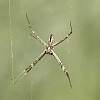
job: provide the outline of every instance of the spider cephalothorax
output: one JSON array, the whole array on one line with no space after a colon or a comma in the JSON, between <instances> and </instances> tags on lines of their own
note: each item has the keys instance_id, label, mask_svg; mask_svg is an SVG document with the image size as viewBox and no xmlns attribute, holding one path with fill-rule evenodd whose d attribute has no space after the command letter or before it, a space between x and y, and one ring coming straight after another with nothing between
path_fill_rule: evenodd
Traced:
<instances>
[{"instance_id":1,"label":"spider cephalothorax","mask_svg":"<svg viewBox=\"0 0 100 100\"><path fill-rule=\"evenodd\" d=\"M47 46L46 47L46 54L52 55L53 54L51 50L53 50L53 45L52 47L53 43L53 37L54 39L53 34L51 34L49 38L49 41Z\"/></svg>"},{"instance_id":2,"label":"spider cephalothorax","mask_svg":"<svg viewBox=\"0 0 100 100\"><path fill-rule=\"evenodd\" d=\"M28 73L38 62L45 54L53 55L53 56L56 60L60 66L61 68L64 72L68 78L70 85L71 89L72 87L71 82L68 71L66 69L63 65L61 61L58 56L57 56L53 50L53 47L57 46L59 44L68 38L72 33L72 28L71 23L70 21L70 26L71 30L69 34L58 42L54 43L53 42L53 34L50 35L48 44L47 44L35 33L30 24L27 14L26 15L26 16L29 26L30 29L33 34L29 34L32 36L36 39L43 45L44 45L46 49L41 53L39 57L26 68L22 73L15 77L15 78L20 77L17 81L16 80L14 84Z\"/></svg>"}]
</instances>

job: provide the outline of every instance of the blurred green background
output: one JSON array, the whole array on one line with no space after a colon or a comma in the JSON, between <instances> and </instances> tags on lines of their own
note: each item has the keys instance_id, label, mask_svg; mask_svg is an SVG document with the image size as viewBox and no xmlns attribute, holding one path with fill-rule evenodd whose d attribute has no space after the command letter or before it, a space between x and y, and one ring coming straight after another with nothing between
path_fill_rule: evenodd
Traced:
<instances>
[{"instance_id":1,"label":"blurred green background","mask_svg":"<svg viewBox=\"0 0 100 100\"><path fill-rule=\"evenodd\" d=\"M29 36L30 31L27 22L25 14L27 12L33 29L47 44L49 36L52 33L54 36L54 42L55 42L65 37L70 31L69 21L72 21L73 33L69 38L67 43L67 40L62 43L56 47L55 47L54 51L59 57L66 68L69 72L71 79L73 88L71 89L69 85L68 79L59 66L55 59L51 56L46 55L42 59L26 76L13 86L11 79L12 77L12 62L11 55L10 32L9 13L8 0L0 0L0 34L1 32L0 39L0 100L100 100L100 77L99 79L100 71L100 60L99 62L100 55L99 50L100 52L99 40L100 34L100 0L85 0L87 1L81 0L10 0L11 22L12 20L11 26L11 30L13 46L13 57L14 55L13 64L14 71L13 73L14 77L20 73L34 61L42 52L44 48L39 42L32 37Z\"/></svg>"}]
</instances>

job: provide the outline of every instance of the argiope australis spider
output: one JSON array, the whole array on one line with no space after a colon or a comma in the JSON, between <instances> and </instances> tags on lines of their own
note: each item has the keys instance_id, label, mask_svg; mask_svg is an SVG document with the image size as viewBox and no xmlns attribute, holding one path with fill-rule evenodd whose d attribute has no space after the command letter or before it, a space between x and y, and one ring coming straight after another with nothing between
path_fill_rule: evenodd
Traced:
<instances>
[{"instance_id":1,"label":"argiope australis spider","mask_svg":"<svg viewBox=\"0 0 100 100\"><path fill-rule=\"evenodd\" d=\"M53 50L53 48L65 40L72 34L72 30L71 21L70 22L70 26L71 30L69 34L64 38L58 42L54 43L53 42L53 34L50 35L48 44L45 43L33 30L31 26L30 22L28 18L27 14L26 12L26 16L29 26L30 29L33 34L29 34L32 36L36 39L43 45L45 46L45 49L40 55L33 63L32 61L32 64L27 67L24 71L14 78L16 78L20 77L16 82L15 80L14 84L28 73L38 62L42 57L46 54L54 56L54 57L60 66L61 68L67 76L70 84L71 89L72 87L71 82L68 71L66 70L58 56L57 56Z\"/></svg>"}]
</instances>

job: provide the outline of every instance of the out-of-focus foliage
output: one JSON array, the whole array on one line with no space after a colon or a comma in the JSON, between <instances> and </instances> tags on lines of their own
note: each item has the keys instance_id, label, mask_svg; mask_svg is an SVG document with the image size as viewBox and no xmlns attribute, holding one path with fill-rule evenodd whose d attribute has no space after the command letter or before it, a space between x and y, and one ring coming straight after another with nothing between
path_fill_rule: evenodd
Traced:
<instances>
[{"instance_id":1,"label":"out-of-focus foliage","mask_svg":"<svg viewBox=\"0 0 100 100\"><path fill-rule=\"evenodd\" d=\"M10 33L9 17L8 0L1 0L0 3L0 61L0 100L67 100L65 99L72 100L100 100L100 72L99 68L100 64L100 52L99 54L100 48L99 44L100 30L100 0L85 0L87 1L73 0L10 0L11 22L12 20L11 27L11 31L13 44L13 48L14 60L13 59L14 67L14 77L20 73L34 61L45 48L36 40L32 37L29 38L29 34L30 32L25 15L27 13L32 26L35 32L46 42L48 42L48 38L51 33L54 35L54 42L55 42L65 37L70 31L69 21L72 21L73 33L69 38L67 43L67 41L65 41L54 49L55 52L59 57L66 68L69 72L71 79L73 88L71 89L67 78L59 66L55 59L51 56L46 55L32 70L31 72L27 74L24 78L14 85L13 85L11 80L12 76L12 71L11 73L12 67L11 63L12 61L11 56Z\"/></svg>"}]
</instances>

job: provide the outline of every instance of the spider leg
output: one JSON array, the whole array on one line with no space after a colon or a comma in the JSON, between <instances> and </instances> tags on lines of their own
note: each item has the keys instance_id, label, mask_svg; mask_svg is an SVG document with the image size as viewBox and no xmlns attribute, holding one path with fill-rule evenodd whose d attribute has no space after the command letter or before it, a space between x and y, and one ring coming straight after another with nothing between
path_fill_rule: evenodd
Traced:
<instances>
[{"instance_id":1,"label":"spider leg","mask_svg":"<svg viewBox=\"0 0 100 100\"><path fill-rule=\"evenodd\" d=\"M29 20L28 17L27 13L26 12L26 16L29 26L29 27L31 31L31 32L35 35L29 34L39 41L42 45L46 46L46 43L36 34L32 28Z\"/></svg>"},{"instance_id":2,"label":"spider leg","mask_svg":"<svg viewBox=\"0 0 100 100\"><path fill-rule=\"evenodd\" d=\"M22 73L15 77L13 78L19 78L13 83L15 84L16 83L26 75L38 62L45 54L46 54L45 49L36 60L30 65L28 65L30 66L26 68Z\"/></svg>"},{"instance_id":3,"label":"spider leg","mask_svg":"<svg viewBox=\"0 0 100 100\"><path fill-rule=\"evenodd\" d=\"M53 55L56 60L61 67L61 68L67 76L70 84L71 89L72 87L71 82L68 71L66 69L63 65L61 61L58 57L54 52L52 49L52 51Z\"/></svg>"},{"instance_id":4,"label":"spider leg","mask_svg":"<svg viewBox=\"0 0 100 100\"><path fill-rule=\"evenodd\" d=\"M72 33L72 29L71 20L70 22L70 26L71 30L69 34L64 38L58 42L54 43L53 46L53 47L59 44L68 38Z\"/></svg>"}]
</instances>

